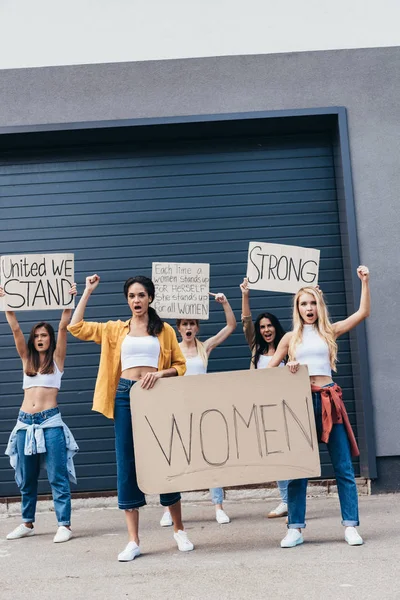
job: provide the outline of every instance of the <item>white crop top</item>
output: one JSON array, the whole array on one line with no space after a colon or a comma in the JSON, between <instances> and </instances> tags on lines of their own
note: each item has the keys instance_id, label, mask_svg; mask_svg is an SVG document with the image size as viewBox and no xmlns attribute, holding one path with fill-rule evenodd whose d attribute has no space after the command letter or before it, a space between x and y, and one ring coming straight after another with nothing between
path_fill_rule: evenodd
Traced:
<instances>
[{"instance_id":1,"label":"white crop top","mask_svg":"<svg viewBox=\"0 0 400 600\"><path fill-rule=\"evenodd\" d=\"M38 373L34 376L28 376L24 371L23 380L23 389L29 389L35 387L55 388L59 390L61 386L61 380L63 373L58 368L54 361L54 373L48 374L44 374Z\"/></svg>"},{"instance_id":2,"label":"white crop top","mask_svg":"<svg viewBox=\"0 0 400 600\"><path fill-rule=\"evenodd\" d=\"M259 358L257 365L257 369L262 369L266 368L273 357L274 356L260 355ZM285 363L282 361L279 365L280 366L278 367L285 366Z\"/></svg>"},{"instance_id":3,"label":"white crop top","mask_svg":"<svg viewBox=\"0 0 400 600\"><path fill-rule=\"evenodd\" d=\"M317 329L312 325L303 325L303 335L302 340L296 348L296 360L301 364L307 365L310 377L319 375L324 376L331 376L331 371L329 349L327 344L324 339L320 336Z\"/></svg>"},{"instance_id":4,"label":"white crop top","mask_svg":"<svg viewBox=\"0 0 400 600\"><path fill-rule=\"evenodd\" d=\"M190 375L207 374L207 368L204 363L200 355L197 356L186 358L186 370L185 375Z\"/></svg>"},{"instance_id":5,"label":"white crop top","mask_svg":"<svg viewBox=\"0 0 400 600\"><path fill-rule=\"evenodd\" d=\"M144 336L136 337L127 335L122 342L121 351L121 363L122 371L134 367L152 367L157 368L159 359L160 349L159 339L154 336Z\"/></svg>"}]
</instances>

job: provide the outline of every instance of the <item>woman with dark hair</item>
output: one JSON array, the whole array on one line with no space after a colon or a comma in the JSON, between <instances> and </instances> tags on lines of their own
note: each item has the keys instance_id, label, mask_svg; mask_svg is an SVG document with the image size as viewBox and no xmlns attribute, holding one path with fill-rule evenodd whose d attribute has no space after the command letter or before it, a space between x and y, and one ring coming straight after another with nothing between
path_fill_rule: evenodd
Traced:
<instances>
[{"instance_id":1,"label":"woman with dark hair","mask_svg":"<svg viewBox=\"0 0 400 600\"><path fill-rule=\"evenodd\" d=\"M236 319L229 303L223 292L214 295L216 302L222 305L225 313L226 325L214 336L207 339L203 342L197 339L197 335L199 332L199 321L195 319L177 319L176 325L182 339L179 345L186 360L186 371L185 376L192 375L206 374L209 357L212 351L226 340L236 330ZM215 508L216 521L220 524L226 524L230 522L230 518L223 509L223 497L224 493L221 487L210 489L211 498ZM171 526L173 523L170 511L166 508L160 522L161 527Z\"/></svg>"},{"instance_id":2,"label":"woman with dark hair","mask_svg":"<svg viewBox=\"0 0 400 600\"><path fill-rule=\"evenodd\" d=\"M145 495L137 485L130 403L130 389L138 381L143 389L151 389L159 378L184 375L186 369L185 360L182 354L173 328L162 321L150 304L154 301L155 291L153 282L145 276L130 277L124 284L124 293L131 311L131 317L128 321L88 322L83 320L86 306L90 296L100 283L100 277L96 274L86 278L86 288L72 318L71 324L67 329L76 337L85 341L93 341L101 345L101 355L93 402L93 409L114 420L117 469L118 507L124 511L128 531L129 541L126 547L118 556L118 560L122 562L131 561L140 554L139 539L139 514L138 509L146 504ZM185 531L182 523L180 493L160 494L160 503L164 506L169 506L174 524L174 537L180 551L190 551L194 548Z\"/></svg>"},{"instance_id":3,"label":"woman with dark hair","mask_svg":"<svg viewBox=\"0 0 400 600\"><path fill-rule=\"evenodd\" d=\"M22 523L7 536L8 541L35 535L34 525L37 499L38 479L41 466L46 466L48 479L51 486L58 528L53 541L57 543L68 541L72 537L71 524L71 504L70 481L76 483L73 456L79 450L71 432L62 420L57 404L57 397L63 374L67 343L67 327L73 310L65 309L62 314L56 339L53 327L48 322L40 322L33 326L27 344L14 312L6 311L6 317L13 334L17 351L22 361L24 398L18 417L17 423L10 436L6 452L15 471L15 478L21 492ZM75 296L76 288L74 283L69 293ZM0 297L5 296L4 290L0 287Z\"/></svg>"},{"instance_id":4,"label":"woman with dark hair","mask_svg":"<svg viewBox=\"0 0 400 600\"><path fill-rule=\"evenodd\" d=\"M266 368L275 353L277 347L285 332L277 317L271 313L265 312L258 315L254 324L253 324L250 306L248 280L246 277L240 285L242 293L242 321L244 334L252 354L250 368L261 369ZM287 496L288 480L277 481L278 488L282 500L276 508L268 513L268 518L275 518L284 517L288 515L287 500ZM281 366L284 366L285 362L281 361Z\"/></svg>"}]
</instances>

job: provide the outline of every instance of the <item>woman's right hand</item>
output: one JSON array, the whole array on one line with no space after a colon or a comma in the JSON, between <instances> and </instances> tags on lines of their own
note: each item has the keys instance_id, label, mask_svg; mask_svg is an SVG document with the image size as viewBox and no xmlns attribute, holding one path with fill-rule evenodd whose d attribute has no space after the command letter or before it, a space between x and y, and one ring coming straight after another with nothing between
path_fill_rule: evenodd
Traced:
<instances>
[{"instance_id":1,"label":"woman's right hand","mask_svg":"<svg viewBox=\"0 0 400 600\"><path fill-rule=\"evenodd\" d=\"M0 297L4 297L5 296L5 292L3 288L0 286Z\"/></svg>"},{"instance_id":2,"label":"woman's right hand","mask_svg":"<svg viewBox=\"0 0 400 600\"><path fill-rule=\"evenodd\" d=\"M100 280L100 276L96 275L98 274L93 274L93 275L86 277L86 285L85 289L91 293L96 289L99 284Z\"/></svg>"},{"instance_id":3,"label":"woman's right hand","mask_svg":"<svg viewBox=\"0 0 400 600\"><path fill-rule=\"evenodd\" d=\"M300 363L297 361L290 361L285 365L289 367L290 372L294 374L295 373L297 372L300 366Z\"/></svg>"},{"instance_id":4,"label":"woman's right hand","mask_svg":"<svg viewBox=\"0 0 400 600\"><path fill-rule=\"evenodd\" d=\"M246 296L249 295L248 279L249 278L245 277L240 285L240 287L242 294Z\"/></svg>"}]
</instances>

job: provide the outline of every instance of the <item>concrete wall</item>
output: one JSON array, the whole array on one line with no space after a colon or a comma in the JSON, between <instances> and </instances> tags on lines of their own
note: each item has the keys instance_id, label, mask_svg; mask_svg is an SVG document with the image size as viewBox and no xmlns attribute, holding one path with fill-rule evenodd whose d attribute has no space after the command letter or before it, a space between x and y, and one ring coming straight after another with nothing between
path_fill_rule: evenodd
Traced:
<instances>
[{"instance_id":1,"label":"concrete wall","mask_svg":"<svg viewBox=\"0 0 400 600\"><path fill-rule=\"evenodd\" d=\"M400 246L400 229L398 225L398 191L400 187L399 157L400 153L400 48L295 53L260 56L243 56L52 68L0 71L0 126L135 118L333 106L345 106L348 112L355 197L361 260L371 268L373 313L367 324L378 452L378 456L400 455L400 437L397 430L400 417L400 379L398 375L398 294L394 282L398 281L397 265Z\"/></svg>"},{"instance_id":2,"label":"concrete wall","mask_svg":"<svg viewBox=\"0 0 400 600\"><path fill-rule=\"evenodd\" d=\"M0 4L0 69L80 64L87 64L217 56L261 54L302 51L394 46L400 45L400 3L396 0L336 0L332 2L317 0L286 0L281 2L270 0L144 0L70 0L64 3L51 0L3 0Z\"/></svg>"}]
</instances>

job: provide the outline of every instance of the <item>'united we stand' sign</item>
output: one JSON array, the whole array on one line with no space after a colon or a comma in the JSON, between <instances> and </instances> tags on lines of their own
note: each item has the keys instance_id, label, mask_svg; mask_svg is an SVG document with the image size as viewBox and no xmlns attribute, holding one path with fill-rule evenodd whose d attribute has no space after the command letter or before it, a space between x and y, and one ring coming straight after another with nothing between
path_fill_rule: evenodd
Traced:
<instances>
[{"instance_id":1,"label":"'united we stand' sign","mask_svg":"<svg viewBox=\"0 0 400 600\"><path fill-rule=\"evenodd\" d=\"M0 257L0 284L5 292L5 297L0 299L0 309L6 311L45 310L70 308L74 308L74 297L68 293L74 281L74 254L29 254L27 255L8 255Z\"/></svg>"}]
</instances>

